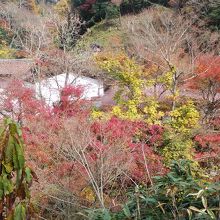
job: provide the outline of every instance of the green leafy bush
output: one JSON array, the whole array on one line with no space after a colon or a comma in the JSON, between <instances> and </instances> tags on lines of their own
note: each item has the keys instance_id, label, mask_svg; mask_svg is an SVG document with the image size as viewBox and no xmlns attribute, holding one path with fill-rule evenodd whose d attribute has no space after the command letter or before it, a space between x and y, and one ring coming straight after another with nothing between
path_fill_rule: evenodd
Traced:
<instances>
[{"instance_id":1,"label":"green leafy bush","mask_svg":"<svg viewBox=\"0 0 220 220\"><path fill-rule=\"evenodd\" d=\"M127 207L127 212L131 218L144 219L176 219L216 219L220 211L218 208L219 202L220 184L215 184L203 183L201 180L194 177L191 171L191 165L189 161L185 160L177 161L173 161L170 172L167 175L163 176L154 177L154 184L151 188L137 187L135 193L131 194L131 198L125 207Z\"/></svg>"},{"instance_id":2,"label":"green leafy bush","mask_svg":"<svg viewBox=\"0 0 220 220\"><path fill-rule=\"evenodd\" d=\"M213 219L217 219L220 213L219 203L220 201L219 195L220 191L220 184L205 183L200 179L194 177L191 171L191 162L186 160L181 160L172 162L171 170L164 176L160 176L154 177L154 185L150 187L142 186L136 186L129 194L130 199L123 207L121 211L117 213L113 213L107 210L94 210L89 212L90 219L98 220L99 219L112 219L116 220L127 219L134 219L161 220L159 219L168 220L180 220Z\"/></svg>"},{"instance_id":3,"label":"green leafy bush","mask_svg":"<svg viewBox=\"0 0 220 220\"><path fill-rule=\"evenodd\" d=\"M33 213L33 208L30 202L30 193L29 189L32 183L33 176L36 177L36 175L30 168L25 165L25 161L23 145L22 138L22 133L18 125L9 119L5 119L4 126L0 128L0 185L0 219L7 219L14 220L18 219L20 220L29 219Z\"/></svg>"},{"instance_id":4,"label":"green leafy bush","mask_svg":"<svg viewBox=\"0 0 220 220\"><path fill-rule=\"evenodd\" d=\"M213 25L212 26L217 28L218 30L220 27L220 2L216 1L212 1L214 2L210 4L210 9L209 7L208 15L207 15L209 19L209 23Z\"/></svg>"}]
</instances>

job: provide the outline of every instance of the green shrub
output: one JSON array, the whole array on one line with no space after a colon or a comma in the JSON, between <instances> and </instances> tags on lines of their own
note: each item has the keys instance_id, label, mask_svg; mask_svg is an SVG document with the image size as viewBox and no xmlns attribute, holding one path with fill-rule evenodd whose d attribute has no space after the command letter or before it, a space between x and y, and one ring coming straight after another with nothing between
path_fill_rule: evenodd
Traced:
<instances>
[{"instance_id":1,"label":"green shrub","mask_svg":"<svg viewBox=\"0 0 220 220\"><path fill-rule=\"evenodd\" d=\"M29 219L33 213L33 208L30 202L30 193L29 189L32 183L33 176L36 176L30 168L25 165L24 150L23 148L22 133L18 125L9 119L5 119L4 126L0 128L0 185L0 219L10 219L15 220L17 219L22 220Z\"/></svg>"},{"instance_id":2,"label":"green shrub","mask_svg":"<svg viewBox=\"0 0 220 220\"><path fill-rule=\"evenodd\" d=\"M129 200L123 207L121 211L117 213L113 213L108 210L97 210L89 211L89 219L98 220L98 219L121 220L125 219L152 220L179 220L212 219L217 219L220 213L219 204L220 200L219 196L220 190L220 184L203 183L201 179L197 179L192 175L190 162L186 160L181 160L172 162L171 170L164 176L160 176L154 177L154 185L150 187L142 186L136 186L129 194Z\"/></svg>"}]
</instances>

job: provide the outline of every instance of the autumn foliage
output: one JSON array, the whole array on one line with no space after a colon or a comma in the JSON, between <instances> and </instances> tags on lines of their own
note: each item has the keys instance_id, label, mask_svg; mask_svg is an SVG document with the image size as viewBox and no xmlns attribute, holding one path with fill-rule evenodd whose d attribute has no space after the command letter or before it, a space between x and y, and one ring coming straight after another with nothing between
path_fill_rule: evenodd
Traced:
<instances>
[{"instance_id":1,"label":"autumn foliage","mask_svg":"<svg viewBox=\"0 0 220 220\"><path fill-rule=\"evenodd\" d=\"M14 4L0 3L0 57L8 59L14 57L30 57L33 66L27 75L0 73L0 139L0 219L30 219L35 212L36 219L89 219L94 220L153 219L175 220L184 219L218 219L220 215L219 204L220 154L220 57L216 49L212 49L219 38L219 32L212 30L211 36L215 39L210 43L200 39L200 32L205 35L211 34L198 25L204 15L196 16L194 10L205 10L206 4L197 0L193 1L136 1L129 2L118 0L107 1L89 0L76 1L61 0L54 4L43 5L43 1L26 0L20 1L14 0ZM97 78L99 87L98 96L87 99L85 95L86 86L79 86L77 77L70 83L72 75L80 78L89 77L94 85ZM44 96L44 84L50 87L50 104ZM51 76L58 87L55 95L53 86L50 82ZM65 77L65 82L58 82L60 74ZM194 15L193 20L186 18L190 13ZM137 15L143 7L151 7ZM130 11L134 15L122 16ZM155 5L156 2L169 8ZM112 104L103 104L106 99ZM91 27L100 21L99 25Z\"/></svg>"},{"instance_id":2,"label":"autumn foliage","mask_svg":"<svg viewBox=\"0 0 220 220\"><path fill-rule=\"evenodd\" d=\"M212 86L212 89L216 89L212 92L219 92L219 89L218 84L220 80L220 75L219 77L220 69L220 57L218 56L214 56L210 54L206 54L208 55L204 55L198 58L196 65L195 71L196 75L195 77L190 84L190 88L195 89L203 90L208 89L207 86Z\"/></svg>"},{"instance_id":3,"label":"autumn foliage","mask_svg":"<svg viewBox=\"0 0 220 220\"><path fill-rule=\"evenodd\" d=\"M216 114L219 107L219 103L220 81L220 57L208 54L202 56L198 59L197 64L195 70L195 77L193 78L187 83L189 88L194 90L198 92L201 94L201 98L203 101L203 106L202 106L205 117L209 117L213 118Z\"/></svg>"}]
</instances>

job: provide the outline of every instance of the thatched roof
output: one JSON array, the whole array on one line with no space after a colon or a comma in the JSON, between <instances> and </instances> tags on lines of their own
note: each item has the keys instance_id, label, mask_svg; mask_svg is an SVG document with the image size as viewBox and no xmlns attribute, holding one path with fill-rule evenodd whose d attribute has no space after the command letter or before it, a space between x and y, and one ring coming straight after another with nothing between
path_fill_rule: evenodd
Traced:
<instances>
[{"instance_id":1,"label":"thatched roof","mask_svg":"<svg viewBox=\"0 0 220 220\"><path fill-rule=\"evenodd\" d=\"M24 80L30 77L31 75L31 70L34 64L33 60L29 59L0 59L0 87L3 88L4 88L8 80L13 79L20 79Z\"/></svg>"}]
</instances>

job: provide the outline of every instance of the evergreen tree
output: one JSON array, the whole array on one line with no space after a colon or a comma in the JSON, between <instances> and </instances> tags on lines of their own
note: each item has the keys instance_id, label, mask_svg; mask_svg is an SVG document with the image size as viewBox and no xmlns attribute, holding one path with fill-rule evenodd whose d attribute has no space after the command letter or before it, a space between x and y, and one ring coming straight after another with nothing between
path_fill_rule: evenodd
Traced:
<instances>
[{"instance_id":1,"label":"evergreen tree","mask_svg":"<svg viewBox=\"0 0 220 220\"><path fill-rule=\"evenodd\" d=\"M89 25L93 25L94 23L106 18L107 19L115 18L120 16L120 14L135 13L136 13L147 7L151 6L153 4L160 4L166 6L168 5L168 0L150 0L152 1L146 0L123 0L118 3L120 4L115 4L113 0L112 1L108 0L72 0L72 4L79 10L81 16Z\"/></svg>"},{"instance_id":2,"label":"evergreen tree","mask_svg":"<svg viewBox=\"0 0 220 220\"><path fill-rule=\"evenodd\" d=\"M210 3L210 7L208 13L208 17L210 22L209 23L215 27L220 28L220 1L214 0Z\"/></svg>"}]
</instances>

